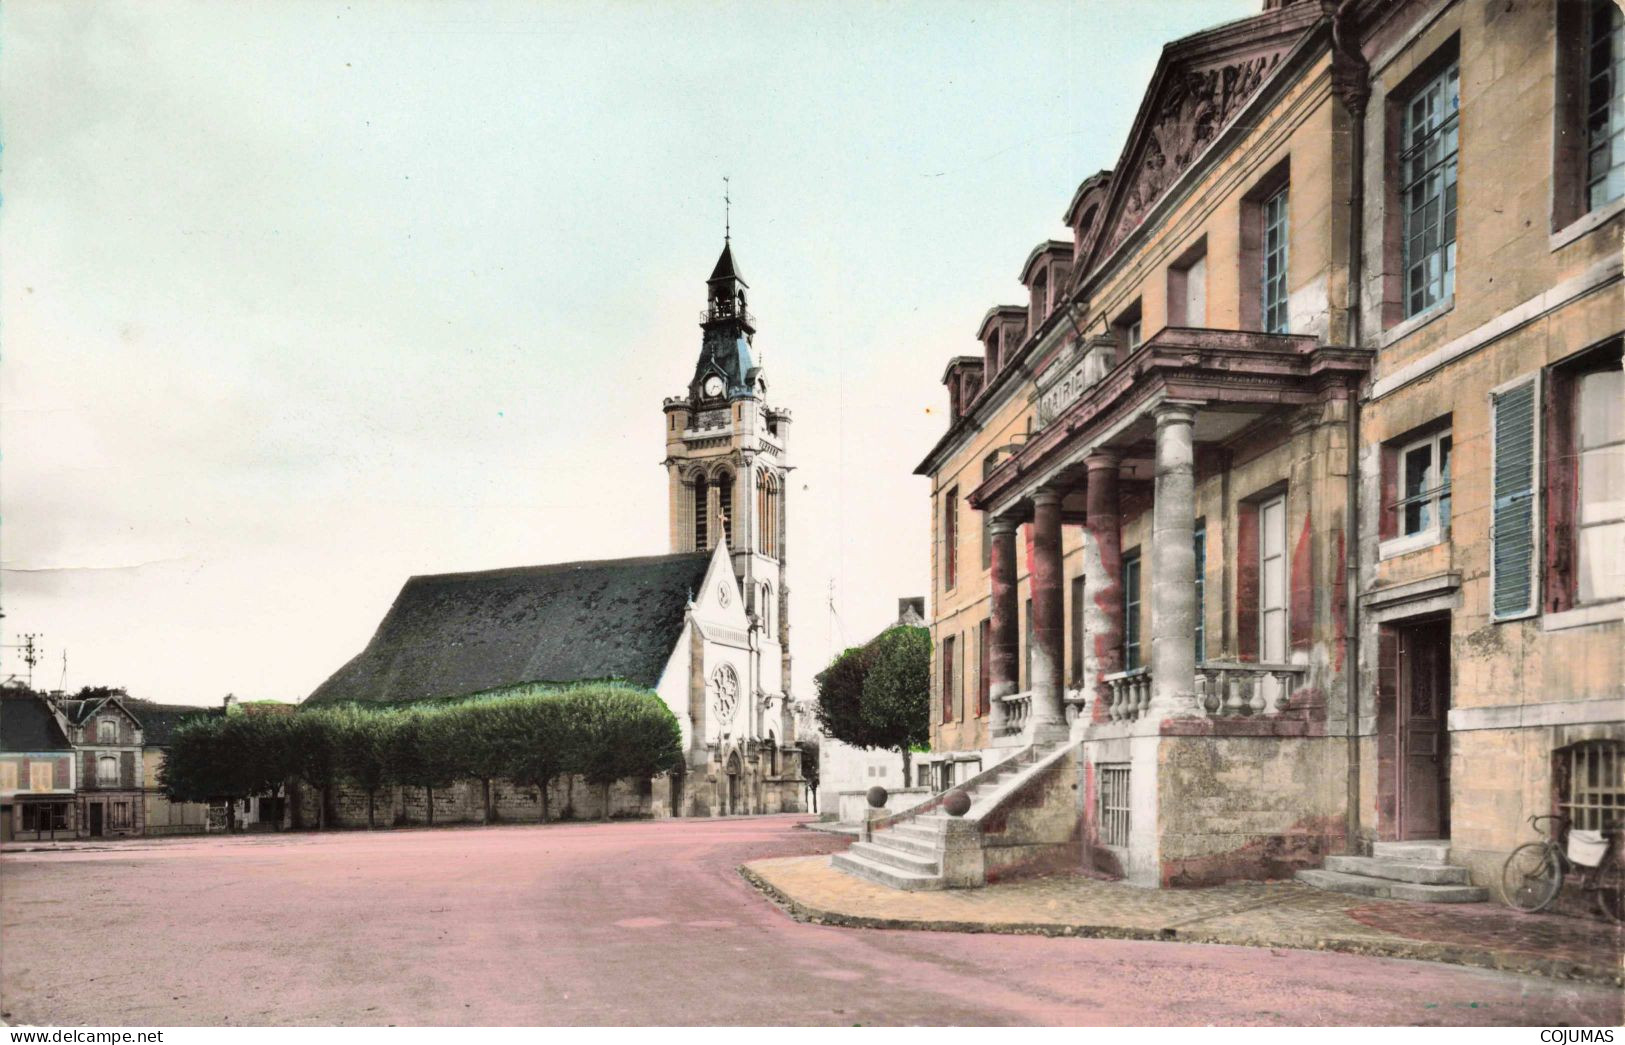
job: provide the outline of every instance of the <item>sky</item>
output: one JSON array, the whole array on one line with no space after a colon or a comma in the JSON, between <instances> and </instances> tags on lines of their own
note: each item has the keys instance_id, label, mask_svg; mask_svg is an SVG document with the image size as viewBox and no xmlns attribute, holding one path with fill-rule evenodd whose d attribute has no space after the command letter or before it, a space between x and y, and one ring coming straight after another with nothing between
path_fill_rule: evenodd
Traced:
<instances>
[{"instance_id":1,"label":"sky","mask_svg":"<svg viewBox=\"0 0 1625 1045\"><path fill-rule=\"evenodd\" d=\"M705 280L723 244L722 177L731 178L733 251L750 290L772 403L792 410L788 545L795 697L811 698L813 676L835 652L887 626L901 596L929 595L929 487L913 470L946 428L945 361L979 350L974 333L988 306L1023 300L1018 270L1040 240L1068 237L1061 217L1080 180L1115 163L1164 42L1259 10L1261 0L1094 0L1085 2L507 3L94 3L6 0L0 19L0 675L27 677L17 645L38 634L37 687L122 685L143 699L206 705L223 698L299 700L365 645L407 576L669 551L661 399L684 392L698 355Z\"/></svg>"}]
</instances>

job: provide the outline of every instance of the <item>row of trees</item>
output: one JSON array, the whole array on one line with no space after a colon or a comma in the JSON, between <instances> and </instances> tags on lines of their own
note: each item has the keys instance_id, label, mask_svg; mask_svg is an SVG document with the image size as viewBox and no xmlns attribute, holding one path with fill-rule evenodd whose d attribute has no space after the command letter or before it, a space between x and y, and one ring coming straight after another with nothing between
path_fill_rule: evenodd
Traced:
<instances>
[{"instance_id":1,"label":"row of trees","mask_svg":"<svg viewBox=\"0 0 1625 1045\"><path fill-rule=\"evenodd\" d=\"M881 633L864 646L850 648L835 657L827 668L815 678L818 697L817 711L820 727L830 736L859 748L896 750L901 753L904 786L910 786L911 753L929 743L929 700L931 641L927 628L900 624Z\"/></svg>"},{"instance_id":2,"label":"row of trees","mask_svg":"<svg viewBox=\"0 0 1625 1045\"><path fill-rule=\"evenodd\" d=\"M375 826L376 793L394 783L426 789L429 823L434 821L434 791L462 778L482 781L485 821L491 821L491 781L502 778L539 790L542 821L548 820L547 789L558 777L573 774L602 787L607 816L609 786L620 778L647 778L682 767L681 727L666 705L653 693L611 683L558 690L526 686L453 704L383 707L348 705L302 709L289 714L235 714L204 717L184 723L175 734L160 775L160 786L173 801L225 801L230 825L237 800L276 793L289 781L297 781L320 793L319 826L326 828L333 790L346 781L368 793L368 827Z\"/></svg>"}]
</instances>

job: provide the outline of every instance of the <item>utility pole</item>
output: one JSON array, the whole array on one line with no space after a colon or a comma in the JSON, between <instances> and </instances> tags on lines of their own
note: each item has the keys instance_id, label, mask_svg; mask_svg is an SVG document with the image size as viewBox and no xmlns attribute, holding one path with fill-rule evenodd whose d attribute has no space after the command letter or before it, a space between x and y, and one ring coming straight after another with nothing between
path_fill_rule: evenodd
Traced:
<instances>
[{"instance_id":1,"label":"utility pole","mask_svg":"<svg viewBox=\"0 0 1625 1045\"><path fill-rule=\"evenodd\" d=\"M33 672L43 654L43 647L41 642L43 635L39 633L26 633L20 636L22 642L9 644L3 644L3 648L23 650L22 659L27 667L27 684L29 689L33 690Z\"/></svg>"}]
</instances>

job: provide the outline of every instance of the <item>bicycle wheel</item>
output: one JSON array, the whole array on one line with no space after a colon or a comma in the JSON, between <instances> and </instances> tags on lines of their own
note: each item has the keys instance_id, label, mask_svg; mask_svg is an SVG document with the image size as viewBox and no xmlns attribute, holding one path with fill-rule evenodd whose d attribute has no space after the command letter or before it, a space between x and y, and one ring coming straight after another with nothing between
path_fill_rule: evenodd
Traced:
<instances>
[{"instance_id":1,"label":"bicycle wheel","mask_svg":"<svg viewBox=\"0 0 1625 1045\"><path fill-rule=\"evenodd\" d=\"M1595 903L1600 912L1607 918L1618 924L1625 920L1625 866L1617 855L1610 852L1604 865L1599 869L1596 881Z\"/></svg>"},{"instance_id":2,"label":"bicycle wheel","mask_svg":"<svg viewBox=\"0 0 1625 1045\"><path fill-rule=\"evenodd\" d=\"M1543 910L1553 902L1562 884L1562 868L1554 847L1543 843L1527 843L1513 851L1504 864L1502 874L1502 895L1508 905L1518 910L1531 913Z\"/></svg>"}]
</instances>

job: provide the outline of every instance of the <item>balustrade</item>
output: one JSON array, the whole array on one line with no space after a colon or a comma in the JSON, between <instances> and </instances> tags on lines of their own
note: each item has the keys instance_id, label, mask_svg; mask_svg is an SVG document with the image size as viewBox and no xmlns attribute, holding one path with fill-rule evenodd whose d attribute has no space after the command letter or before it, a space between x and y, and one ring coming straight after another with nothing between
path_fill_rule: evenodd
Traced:
<instances>
[{"instance_id":1,"label":"balustrade","mask_svg":"<svg viewBox=\"0 0 1625 1045\"><path fill-rule=\"evenodd\" d=\"M1143 667L1103 676L1109 692L1108 719L1113 722L1137 721L1149 708L1152 697L1152 676L1149 669Z\"/></svg>"},{"instance_id":2,"label":"balustrade","mask_svg":"<svg viewBox=\"0 0 1625 1045\"><path fill-rule=\"evenodd\" d=\"M1024 731L1031 712L1031 692L1020 692L998 698L1003 709L1003 725L997 732L998 736L1003 737L1019 735Z\"/></svg>"},{"instance_id":3,"label":"balustrade","mask_svg":"<svg viewBox=\"0 0 1625 1045\"><path fill-rule=\"evenodd\" d=\"M1308 668L1302 665L1230 662L1203 662L1198 665L1195 683L1197 709L1209 717L1242 717L1282 712L1301 679L1307 675Z\"/></svg>"}]
</instances>

